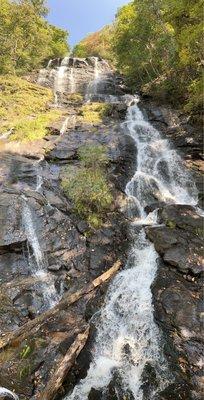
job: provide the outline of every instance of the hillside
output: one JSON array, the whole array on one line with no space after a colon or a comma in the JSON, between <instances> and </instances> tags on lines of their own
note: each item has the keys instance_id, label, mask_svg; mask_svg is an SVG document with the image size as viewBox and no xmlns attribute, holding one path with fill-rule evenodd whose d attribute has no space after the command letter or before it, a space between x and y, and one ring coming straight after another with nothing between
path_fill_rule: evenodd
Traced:
<instances>
[{"instance_id":1,"label":"hillside","mask_svg":"<svg viewBox=\"0 0 204 400\"><path fill-rule=\"evenodd\" d=\"M61 114L59 110L50 108L54 100L53 92L51 90L29 82L19 77L6 75L7 76L0 76L0 116L1 122L0 129L0 133L4 138L9 137L9 140L26 141L41 139L45 136L47 132L46 127L53 121L59 118Z\"/></svg>"}]
</instances>

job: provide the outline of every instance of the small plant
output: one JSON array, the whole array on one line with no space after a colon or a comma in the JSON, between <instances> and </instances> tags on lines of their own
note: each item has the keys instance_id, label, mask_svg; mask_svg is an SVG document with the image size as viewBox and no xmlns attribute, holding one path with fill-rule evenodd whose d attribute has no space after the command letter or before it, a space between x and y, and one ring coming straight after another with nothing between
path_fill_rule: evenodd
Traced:
<instances>
[{"instance_id":1,"label":"small plant","mask_svg":"<svg viewBox=\"0 0 204 400\"><path fill-rule=\"evenodd\" d=\"M73 201L76 212L83 218L85 218L91 227L98 229L102 225L104 213L110 209L113 199L105 174L104 167L108 161L106 148L100 145L98 146L89 145L81 147L79 151L79 159L81 160L82 164L80 168L76 168L70 167L65 169L64 175L61 184L65 193Z\"/></svg>"},{"instance_id":2,"label":"small plant","mask_svg":"<svg viewBox=\"0 0 204 400\"><path fill-rule=\"evenodd\" d=\"M108 116L111 105L102 103L98 103L97 102L93 103L88 103L82 106L80 110L79 114L83 120L84 121L88 123L98 123L102 122L103 118L107 116Z\"/></svg>"},{"instance_id":3,"label":"small plant","mask_svg":"<svg viewBox=\"0 0 204 400\"><path fill-rule=\"evenodd\" d=\"M166 226L170 228L171 229L175 229L176 227L176 223L174 221L168 220L166 222Z\"/></svg>"},{"instance_id":4,"label":"small plant","mask_svg":"<svg viewBox=\"0 0 204 400\"><path fill-rule=\"evenodd\" d=\"M107 150L106 150L105 146L101 145L85 145L79 149L78 154L79 158L83 163L85 167L90 167L94 168L100 166L100 167L105 166L108 162Z\"/></svg>"}]
</instances>

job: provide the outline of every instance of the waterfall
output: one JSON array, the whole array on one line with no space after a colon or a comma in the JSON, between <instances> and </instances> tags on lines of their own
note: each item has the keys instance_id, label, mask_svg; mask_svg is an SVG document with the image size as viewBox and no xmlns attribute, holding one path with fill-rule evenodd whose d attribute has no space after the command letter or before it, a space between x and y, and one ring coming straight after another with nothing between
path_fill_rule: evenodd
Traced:
<instances>
[{"instance_id":1,"label":"waterfall","mask_svg":"<svg viewBox=\"0 0 204 400\"><path fill-rule=\"evenodd\" d=\"M100 75L99 62L98 57L93 57L94 59L94 80L89 83L87 87L85 99L87 100L85 101L90 101L92 100L92 96L96 96L98 93L98 86L100 79Z\"/></svg>"},{"instance_id":2,"label":"waterfall","mask_svg":"<svg viewBox=\"0 0 204 400\"><path fill-rule=\"evenodd\" d=\"M98 59L96 56L94 59L94 78L96 82L99 77L100 72L99 71L99 66Z\"/></svg>"},{"instance_id":3,"label":"waterfall","mask_svg":"<svg viewBox=\"0 0 204 400\"><path fill-rule=\"evenodd\" d=\"M68 126L69 128L73 127L74 128L76 124L76 115L71 115L73 116L68 116L64 121L62 125L62 127L60 131L60 135L64 135L66 133Z\"/></svg>"},{"instance_id":4,"label":"waterfall","mask_svg":"<svg viewBox=\"0 0 204 400\"><path fill-rule=\"evenodd\" d=\"M45 85L47 82L48 74L48 70L44 68L45 69L41 69L39 72L39 75L37 81L38 84L41 85Z\"/></svg>"},{"instance_id":5,"label":"waterfall","mask_svg":"<svg viewBox=\"0 0 204 400\"><path fill-rule=\"evenodd\" d=\"M59 301L59 297L55 289L53 277L47 273L47 263L43 252L41 248L39 240L37 236L36 230L34 226L32 213L30 208L27 203L27 198L23 196L23 204L24 202L22 218L23 220L23 225L26 233L28 242L33 252L33 256L31 254L29 257L29 264L31 272L31 275L37 278L37 281L40 281L41 290L44 302L43 310L49 309L55 305ZM34 255L34 263L33 261L33 257Z\"/></svg>"},{"instance_id":6,"label":"waterfall","mask_svg":"<svg viewBox=\"0 0 204 400\"><path fill-rule=\"evenodd\" d=\"M63 64L63 61L60 67L58 67L58 68L55 79L54 86L54 92L57 93L57 92L62 93L66 91L67 81L68 72L67 74L68 69L67 66Z\"/></svg>"},{"instance_id":7,"label":"waterfall","mask_svg":"<svg viewBox=\"0 0 204 400\"><path fill-rule=\"evenodd\" d=\"M50 68L51 68L53 60L51 59L50 59L47 65L48 70Z\"/></svg>"},{"instance_id":8,"label":"waterfall","mask_svg":"<svg viewBox=\"0 0 204 400\"><path fill-rule=\"evenodd\" d=\"M74 93L76 92L76 88L75 73L75 58L73 58L73 66L71 67L69 79L70 81L70 93Z\"/></svg>"},{"instance_id":9,"label":"waterfall","mask_svg":"<svg viewBox=\"0 0 204 400\"><path fill-rule=\"evenodd\" d=\"M14 400L19 400L18 396L14 393L11 391L3 387L0 387L0 396L2 395L6 396L11 399Z\"/></svg>"},{"instance_id":10,"label":"waterfall","mask_svg":"<svg viewBox=\"0 0 204 400\"><path fill-rule=\"evenodd\" d=\"M145 216L145 206L158 200L164 202L171 203L196 205L198 196L196 186L183 166L182 160L175 149L172 147L167 139L163 139L158 131L151 126L149 122L145 121L144 117L136 103L128 108L126 125L130 134L135 141L138 153L137 158L137 169L133 177L127 186L126 191L128 195L132 195L137 199L139 207L138 208L140 218Z\"/></svg>"},{"instance_id":11,"label":"waterfall","mask_svg":"<svg viewBox=\"0 0 204 400\"><path fill-rule=\"evenodd\" d=\"M44 160L44 156L42 156L38 161L37 159L36 166L37 173L36 178L36 187L35 191L38 192L40 192L43 184L42 167L40 167L40 163Z\"/></svg>"},{"instance_id":12,"label":"waterfall","mask_svg":"<svg viewBox=\"0 0 204 400\"><path fill-rule=\"evenodd\" d=\"M123 126L125 132L132 136L137 147L137 166L135 174L126 187L126 194L128 199L135 202L135 208L132 212L132 217L136 214L137 220L133 219L130 229L132 234L133 243L125 269L116 276L110 286L105 301L105 305L101 312L100 319L96 324L97 332L94 348L92 354L92 361L86 378L81 381L65 399L70 400L87 400L91 389L92 388L106 390L115 372L120 378L120 384L124 392L130 391L135 399L142 400L143 396L142 383L145 366L151 365L156 374L157 386L153 388L149 384L149 398L153 398L156 393L164 389L173 379L169 373L168 364L163 355L163 348L159 330L154 321L151 288L156 272L158 255L154 249L154 245L146 239L144 224L156 224L156 211L148 215L145 211L145 206L158 200L168 203L197 204L197 191L188 173L182 165L182 161L176 152L167 141L161 137L160 133L147 122L139 108L135 99L134 104L129 106L126 120Z\"/></svg>"}]
</instances>

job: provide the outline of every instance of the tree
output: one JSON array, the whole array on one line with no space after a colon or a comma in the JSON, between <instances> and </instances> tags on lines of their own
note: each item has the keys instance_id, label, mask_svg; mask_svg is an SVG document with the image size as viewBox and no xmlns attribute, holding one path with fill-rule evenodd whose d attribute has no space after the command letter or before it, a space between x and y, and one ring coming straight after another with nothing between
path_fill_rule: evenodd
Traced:
<instances>
[{"instance_id":1,"label":"tree","mask_svg":"<svg viewBox=\"0 0 204 400\"><path fill-rule=\"evenodd\" d=\"M49 58L60 57L64 56L68 51L67 36L67 32L52 26L40 15L43 12L44 2L39 0L34 1L22 0L17 2L13 0L1 0L0 19L0 52L1 56L0 73L22 73L40 67L44 61Z\"/></svg>"},{"instance_id":2,"label":"tree","mask_svg":"<svg viewBox=\"0 0 204 400\"><path fill-rule=\"evenodd\" d=\"M77 44L73 50L73 55L77 57L81 57L83 58L87 57L92 56L100 57L110 61L114 61L114 57L112 49L112 38L114 29L112 25L107 25L101 30L97 32L91 34L87 36L87 37Z\"/></svg>"},{"instance_id":3,"label":"tree","mask_svg":"<svg viewBox=\"0 0 204 400\"><path fill-rule=\"evenodd\" d=\"M133 88L152 89L154 93L162 96L166 95L169 100L186 104L188 109L197 109L201 108L202 76L201 72L203 55L202 44L202 11L203 0L135 0L120 9L116 17L113 34L113 50L117 65L120 70L127 78Z\"/></svg>"}]
</instances>

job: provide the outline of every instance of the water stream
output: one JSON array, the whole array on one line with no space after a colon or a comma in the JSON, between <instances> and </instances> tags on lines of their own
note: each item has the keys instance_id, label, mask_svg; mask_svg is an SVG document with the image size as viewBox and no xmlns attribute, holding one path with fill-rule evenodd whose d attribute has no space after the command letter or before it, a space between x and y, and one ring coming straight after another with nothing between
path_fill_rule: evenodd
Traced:
<instances>
[{"instance_id":1,"label":"water stream","mask_svg":"<svg viewBox=\"0 0 204 400\"><path fill-rule=\"evenodd\" d=\"M19 400L19 398L16 394L9 390L3 387L0 387L0 396L3 395L1 396L6 396L9 398L7 399Z\"/></svg>"},{"instance_id":2,"label":"water stream","mask_svg":"<svg viewBox=\"0 0 204 400\"><path fill-rule=\"evenodd\" d=\"M92 99L92 97L96 96L98 93L98 86L101 79L100 80L100 75L101 71L100 70L98 57L94 57L94 80L90 82L87 86L86 94L85 99L87 101L91 101Z\"/></svg>"},{"instance_id":3,"label":"water stream","mask_svg":"<svg viewBox=\"0 0 204 400\"><path fill-rule=\"evenodd\" d=\"M132 222L130 229L132 233L132 246L125 269L116 276L109 288L99 320L96 324L97 333L92 355L92 361L86 378L81 381L65 399L70 400L87 400L92 387L105 391L116 372L120 379L124 394L129 391L136 400L143 400L142 379L145 367L150 364L156 373L157 387L150 387L149 399L154 397L155 393L162 390L172 378L169 373L167 362L163 356L162 343L159 330L154 321L151 288L156 272L158 255L153 246L146 238L144 225L157 223L156 219L157 215L156 211L148 215L145 210L146 205L160 201L168 203L197 205L197 191L190 175L185 169L179 156L166 139L162 138L159 132L150 125L145 119L137 104L139 99L135 99L133 104L129 106L127 118L123 126L124 132L132 136L137 148L137 166L134 176L126 186L126 195L129 200L134 202L134 206L131 210Z\"/></svg>"},{"instance_id":4,"label":"water stream","mask_svg":"<svg viewBox=\"0 0 204 400\"><path fill-rule=\"evenodd\" d=\"M70 81L70 93L74 93L76 92L76 88L75 73L75 58L73 58L73 66L71 67L69 79Z\"/></svg>"},{"instance_id":5,"label":"water stream","mask_svg":"<svg viewBox=\"0 0 204 400\"><path fill-rule=\"evenodd\" d=\"M23 205L23 211L22 215L24 228L26 233L28 242L32 250L32 254L29 253L29 264L31 275L36 278L36 281L39 282L41 288L41 292L43 299L43 304L42 311L44 311L55 306L60 299L59 295L57 293L52 275L47 272L47 262L43 252L41 248L34 224L32 212L27 202L27 197L22 197Z\"/></svg>"}]
</instances>

